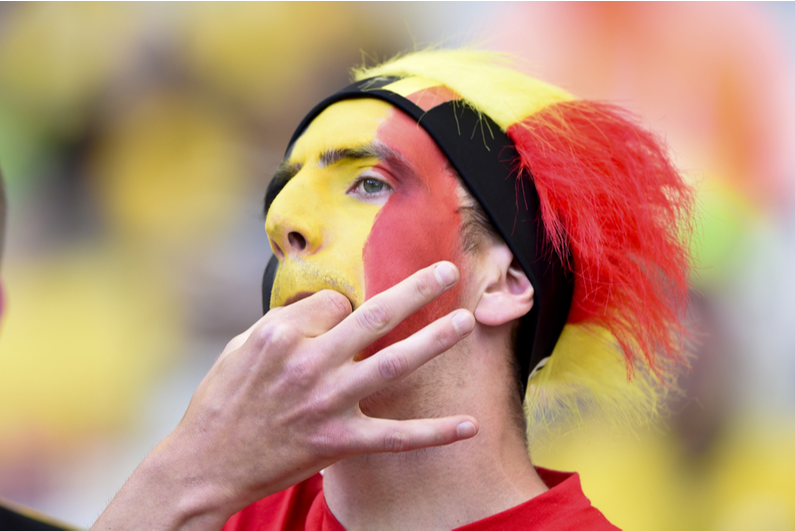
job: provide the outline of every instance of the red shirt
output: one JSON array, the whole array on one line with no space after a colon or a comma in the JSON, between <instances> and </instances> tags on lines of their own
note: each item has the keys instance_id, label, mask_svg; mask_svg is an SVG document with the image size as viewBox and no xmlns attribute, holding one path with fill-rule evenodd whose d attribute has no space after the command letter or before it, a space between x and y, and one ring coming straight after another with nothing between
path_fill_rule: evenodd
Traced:
<instances>
[{"instance_id":1,"label":"red shirt","mask_svg":"<svg viewBox=\"0 0 795 531\"><path fill-rule=\"evenodd\" d=\"M609 523L602 513L593 507L582 491L578 474L559 472L537 467L537 471L549 490L519 505L481 520L459 527L458 531L510 531L514 530L563 531L612 531L618 528ZM318 474L299 484L254 503L232 517L224 527L223 531L346 531L327 507L322 490L322 477Z\"/></svg>"}]
</instances>

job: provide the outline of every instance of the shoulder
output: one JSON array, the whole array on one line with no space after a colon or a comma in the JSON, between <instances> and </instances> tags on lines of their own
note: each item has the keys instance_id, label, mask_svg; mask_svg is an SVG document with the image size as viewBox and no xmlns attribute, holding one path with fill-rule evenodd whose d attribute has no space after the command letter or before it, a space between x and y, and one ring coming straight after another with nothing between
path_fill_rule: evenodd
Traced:
<instances>
[{"instance_id":1,"label":"shoulder","mask_svg":"<svg viewBox=\"0 0 795 531\"><path fill-rule=\"evenodd\" d=\"M562 472L539 468L537 470L540 476L550 489L545 493L530 502L536 501L536 510L541 509L549 523L549 529L562 530L588 529L593 530L617 530L598 509L593 506L582 490L579 474Z\"/></svg>"},{"instance_id":2,"label":"shoulder","mask_svg":"<svg viewBox=\"0 0 795 531\"><path fill-rule=\"evenodd\" d=\"M307 522L315 511L312 507L322 503L321 507L325 506L322 494L322 476L318 474L306 480L285 490L262 499L244 509L230 518L224 527L222 531L237 531L249 529L256 529L260 531L291 530L302 530L308 527Z\"/></svg>"},{"instance_id":3,"label":"shoulder","mask_svg":"<svg viewBox=\"0 0 795 531\"><path fill-rule=\"evenodd\" d=\"M481 531L498 530L507 531L531 529L535 531L580 531L584 529L591 531L614 531L619 529L610 523L600 511L591 505L590 501L583 493L578 474L549 470L537 467L537 471L549 490L515 507L487 518L459 528L460 531Z\"/></svg>"},{"instance_id":4,"label":"shoulder","mask_svg":"<svg viewBox=\"0 0 795 531\"><path fill-rule=\"evenodd\" d=\"M593 507L582 491L578 474L554 471L541 468L536 469L549 490L520 505L479 521L460 527L457 531L524 531L530 529L537 531L614 531L618 529L610 523L599 510ZM297 530L345 531L328 510L322 492L322 478L319 474L297 485L256 502L235 515L226 524L223 531L238 531L253 529L260 531Z\"/></svg>"}]
</instances>

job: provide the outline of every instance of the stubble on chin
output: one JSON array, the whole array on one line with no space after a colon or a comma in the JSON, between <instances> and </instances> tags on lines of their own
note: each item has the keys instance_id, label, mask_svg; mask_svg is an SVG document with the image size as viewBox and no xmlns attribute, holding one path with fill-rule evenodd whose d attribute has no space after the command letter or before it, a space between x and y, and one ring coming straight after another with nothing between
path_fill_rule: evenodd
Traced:
<instances>
[{"instance_id":1,"label":"stubble on chin","mask_svg":"<svg viewBox=\"0 0 795 531\"><path fill-rule=\"evenodd\" d=\"M354 310L361 304L360 297L355 286L354 280L346 278L338 271L323 267L319 267L305 260L297 259L291 259L280 264L274 283L271 298L271 306L276 307L284 304L297 294L304 292L314 293L327 289L336 291L348 298Z\"/></svg>"}]
</instances>

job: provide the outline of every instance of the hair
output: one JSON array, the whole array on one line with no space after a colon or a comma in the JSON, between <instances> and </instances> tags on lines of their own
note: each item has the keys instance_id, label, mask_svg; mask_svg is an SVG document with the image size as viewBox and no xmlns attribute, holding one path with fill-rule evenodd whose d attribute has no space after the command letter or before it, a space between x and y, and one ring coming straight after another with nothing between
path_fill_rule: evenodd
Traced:
<instances>
[{"instance_id":1,"label":"hair","mask_svg":"<svg viewBox=\"0 0 795 531\"><path fill-rule=\"evenodd\" d=\"M523 180L531 180L538 193L547 252L556 253L575 276L574 294L568 320L553 352L544 367L530 376L525 403L532 425L549 424L569 412L578 418L583 408L596 406L615 420L644 420L657 413L662 395L675 388L676 373L687 364L684 317L688 298L689 258L688 246L694 194L671 163L663 140L640 126L636 118L625 110L607 103L576 99L567 92L514 70L508 55L470 49L448 50L438 49L399 56L380 65L353 70L355 81L381 76L417 79L420 87L444 86L459 96L462 103L491 118L514 141L519 157L515 164L518 191ZM488 229L477 211L464 208L465 235Z\"/></svg>"},{"instance_id":2,"label":"hair","mask_svg":"<svg viewBox=\"0 0 795 531\"><path fill-rule=\"evenodd\" d=\"M473 197L464 184L460 177L457 177L461 190L459 194L460 198L460 205L459 210L461 214L461 232L462 250L470 256L476 255L479 250L484 239L489 238L494 238L502 242L502 238L497 230L491 222L483 208Z\"/></svg>"}]
</instances>

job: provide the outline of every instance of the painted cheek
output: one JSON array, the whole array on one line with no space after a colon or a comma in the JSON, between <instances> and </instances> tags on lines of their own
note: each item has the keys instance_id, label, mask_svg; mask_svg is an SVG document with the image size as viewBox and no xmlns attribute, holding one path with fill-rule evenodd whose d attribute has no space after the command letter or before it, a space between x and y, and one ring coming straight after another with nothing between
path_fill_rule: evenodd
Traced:
<instances>
[{"instance_id":1,"label":"painted cheek","mask_svg":"<svg viewBox=\"0 0 795 531\"><path fill-rule=\"evenodd\" d=\"M417 125L402 113L396 112L379 130L376 137L389 145L398 146L421 173L420 180L408 179L400 185L377 216L363 252L366 299L386 290L421 269L441 260L449 260L462 267L459 233L461 228L456 178L447 170L447 160L425 133L417 130ZM365 358L390 344L402 340L428 324L457 308L459 304L458 285L405 320L389 334L369 347L364 353ZM466 274L462 269L461 278Z\"/></svg>"}]
</instances>

